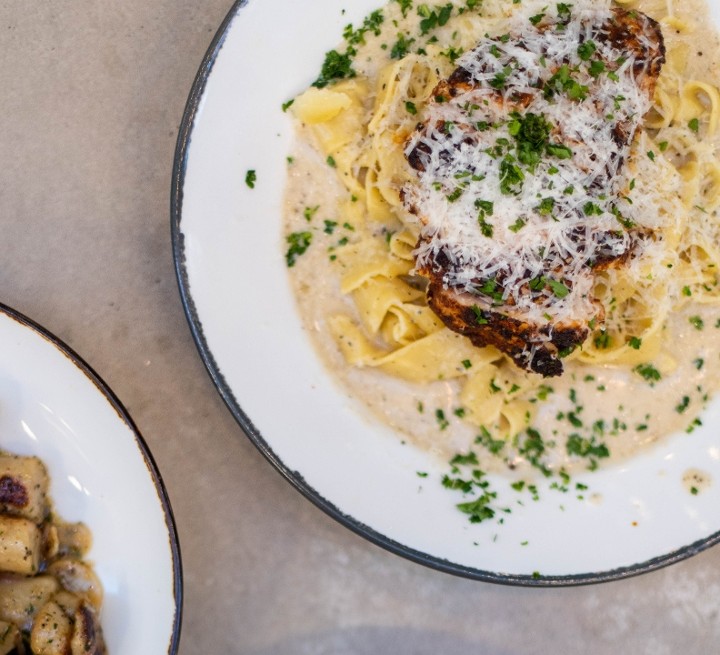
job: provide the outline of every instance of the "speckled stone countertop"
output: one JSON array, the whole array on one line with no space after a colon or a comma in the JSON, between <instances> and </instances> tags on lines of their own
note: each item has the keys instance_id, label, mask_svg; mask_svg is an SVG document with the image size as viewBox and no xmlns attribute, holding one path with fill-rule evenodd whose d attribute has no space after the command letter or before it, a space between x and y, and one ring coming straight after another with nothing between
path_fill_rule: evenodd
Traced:
<instances>
[{"instance_id":1,"label":"speckled stone countertop","mask_svg":"<svg viewBox=\"0 0 720 655\"><path fill-rule=\"evenodd\" d=\"M346 530L294 491L246 439L218 395L195 349L179 298L171 254L169 207L171 170L177 132L191 83L211 38L232 4L229 0L123 0L54 0L50 2L0 0L0 210L4 247L0 276L1 300L40 323L81 354L122 400L151 448L168 489L181 541L185 590L181 655L242 653L248 655L481 653L485 655L557 653L709 654L720 649L720 551L717 547L669 568L635 578L598 586L558 589L512 588L471 581L430 570L390 554Z\"/></svg>"}]
</instances>

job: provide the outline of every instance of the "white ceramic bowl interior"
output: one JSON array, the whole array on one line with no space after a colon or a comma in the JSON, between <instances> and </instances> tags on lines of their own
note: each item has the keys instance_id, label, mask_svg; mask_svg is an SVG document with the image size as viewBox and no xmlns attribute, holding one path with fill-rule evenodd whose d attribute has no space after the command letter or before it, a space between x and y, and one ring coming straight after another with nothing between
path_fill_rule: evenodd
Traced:
<instances>
[{"instance_id":1,"label":"white ceramic bowl interior","mask_svg":"<svg viewBox=\"0 0 720 655\"><path fill-rule=\"evenodd\" d=\"M13 453L39 456L49 469L55 510L64 521L83 521L93 533L93 545L88 557L102 581L105 593L101 621L110 655L176 654L179 640L182 592L180 555L171 509L162 481L146 445L118 400L90 368L73 352L40 327L7 307L0 306L0 448Z\"/></svg>"}]
</instances>

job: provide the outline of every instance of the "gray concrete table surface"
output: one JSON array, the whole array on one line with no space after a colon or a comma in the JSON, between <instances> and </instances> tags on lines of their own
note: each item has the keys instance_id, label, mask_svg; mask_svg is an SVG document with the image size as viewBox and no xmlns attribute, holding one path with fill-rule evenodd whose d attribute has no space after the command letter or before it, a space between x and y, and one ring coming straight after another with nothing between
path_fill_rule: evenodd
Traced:
<instances>
[{"instance_id":1,"label":"gray concrete table surface","mask_svg":"<svg viewBox=\"0 0 720 655\"><path fill-rule=\"evenodd\" d=\"M561 589L520 589L480 583L426 569L380 549L341 527L293 490L246 439L217 394L197 354L182 309L174 275L169 230L169 192L175 142L187 95L207 46L232 3L228 0L0 0L0 217L4 250L0 266L0 300L33 318L78 351L120 397L149 444L166 483L177 522L183 556L185 591L181 655L394 654L477 653L491 655L577 652L582 653L706 654L720 652L720 548L712 549L677 565L640 577L604 585Z\"/></svg>"}]
</instances>

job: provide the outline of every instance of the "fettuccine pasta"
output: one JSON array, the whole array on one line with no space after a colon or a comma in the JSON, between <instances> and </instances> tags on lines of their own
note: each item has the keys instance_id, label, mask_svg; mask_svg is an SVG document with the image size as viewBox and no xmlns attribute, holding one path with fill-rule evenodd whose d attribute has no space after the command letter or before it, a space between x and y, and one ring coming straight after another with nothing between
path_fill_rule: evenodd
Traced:
<instances>
[{"instance_id":1,"label":"fettuccine pasta","mask_svg":"<svg viewBox=\"0 0 720 655\"><path fill-rule=\"evenodd\" d=\"M617 1L618 5L640 9L660 22L665 38L666 58L644 130L633 146L632 170L633 201L650 216L659 235L644 254L623 267L609 268L598 275L593 293L605 306L605 321L595 326L583 346L567 357L566 380L551 387L541 376L520 370L494 347L478 348L446 327L427 305L423 283L414 273L414 255L421 227L403 206L403 187L414 177L403 152L436 85L453 71L456 58L487 34L501 34L510 16L521 7L511 0L460 1L437 6L394 0L346 35L347 59L354 67L335 80L322 79L294 99L289 110L297 120L303 145L291 159L291 177L300 160L313 161L312 176L321 171L337 185L321 203L308 187L310 172L299 174L296 195L289 197L290 232L312 234L302 250L315 255L298 259L295 272L299 300L316 293L335 300L307 305L308 323L326 351L339 353L333 365L348 368L344 376L356 392L363 384L371 387L390 377L393 392L406 387L408 397L421 398L428 387L435 406L422 409L426 401L406 402L437 430L439 440L458 445L447 433L445 422L462 434L512 443L522 455L522 434L540 424L550 431L579 406L575 387L581 382L599 394L601 376L623 381L626 388L661 388L661 382L691 364L698 371L701 348L679 351L675 342L679 333L701 336L698 324L709 330L720 303L717 274L720 267L720 160L720 92L717 85L718 55L712 50L698 54L698 30L707 30L699 15L686 12L687 4L665 0ZM592 431L586 419L577 418L576 431L590 441L609 432ZM636 430L653 435L686 426L665 421L655 429ZM566 407L550 402L562 394L571 398ZM668 327L682 315L683 330ZM390 421L409 431L404 419Z\"/></svg>"}]
</instances>

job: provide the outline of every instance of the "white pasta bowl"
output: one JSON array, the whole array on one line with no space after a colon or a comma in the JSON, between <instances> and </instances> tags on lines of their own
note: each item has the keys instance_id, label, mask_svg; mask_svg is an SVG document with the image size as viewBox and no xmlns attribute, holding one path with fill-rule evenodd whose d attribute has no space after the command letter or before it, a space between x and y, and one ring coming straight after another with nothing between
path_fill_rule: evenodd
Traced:
<instances>
[{"instance_id":1,"label":"white pasta bowl","mask_svg":"<svg viewBox=\"0 0 720 655\"><path fill-rule=\"evenodd\" d=\"M56 513L65 521L86 523L93 535L93 544L87 557L102 581L105 596L100 618L108 651L113 655L136 655L140 653L176 654L179 642L182 590L180 553L171 508L160 476L144 440L117 398L80 357L41 327L10 308L0 305L0 430L2 449L15 454L37 456L45 463L50 475L50 491Z\"/></svg>"},{"instance_id":2,"label":"white pasta bowl","mask_svg":"<svg viewBox=\"0 0 720 655\"><path fill-rule=\"evenodd\" d=\"M388 427L363 416L362 408L342 391L319 361L298 316L283 255L282 210L287 156L293 128L280 106L315 80L325 52L336 46L345 24L357 24L381 3L372 0L294 2L290 0L268 0L260 2L237 1L218 31L201 66L189 98L178 141L172 188L172 239L180 293L197 347L215 385L241 427L265 456L300 492L351 530L393 552L436 569L481 580L521 585L569 585L611 580L649 571L692 555L720 541L720 508L712 492L690 497L681 484L683 471L699 464L715 482L720 480L720 404L711 405L703 417L705 426L689 435L675 435L638 457L592 474L593 497L565 499L543 493L548 500L519 507L501 527L494 523L471 524L455 507L456 496L438 483L445 465L407 444ZM256 170L257 181L251 190L244 182L247 171ZM720 9L713 3L714 16L720 25Z\"/></svg>"}]
</instances>

